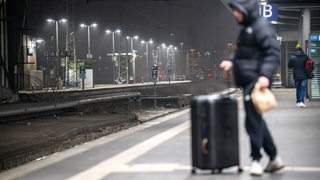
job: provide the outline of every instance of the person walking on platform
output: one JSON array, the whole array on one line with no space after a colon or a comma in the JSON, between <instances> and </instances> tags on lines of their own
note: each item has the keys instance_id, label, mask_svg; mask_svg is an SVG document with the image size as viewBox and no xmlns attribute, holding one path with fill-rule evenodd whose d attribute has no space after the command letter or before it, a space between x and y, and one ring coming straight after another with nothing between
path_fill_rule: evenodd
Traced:
<instances>
[{"instance_id":1,"label":"person walking on platform","mask_svg":"<svg viewBox=\"0 0 320 180\"><path fill-rule=\"evenodd\" d=\"M263 175L263 171L272 173L281 169L285 166L278 154L276 146L265 122L261 114L257 112L253 104L250 96L254 86L257 82L262 88L270 88L273 76L280 63L280 44L276 39L276 35L270 23L259 15L259 6L257 0L232 0L228 2L233 11L236 21L242 26L238 38L236 51L230 56L230 60L223 60L219 66L225 71L233 70L234 78L236 86L243 88L245 112L246 112L245 125L248 134L250 138L252 163L250 170L250 174L254 176L259 176ZM260 151L262 147L270 159L264 171L260 163L262 156Z\"/></svg>"},{"instance_id":2,"label":"person walking on platform","mask_svg":"<svg viewBox=\"0 0 320 180\"><path fill-rule=\"evenodd\" d=\"M295 82L296 92L296 104L297 106L303 108L307 106L304 103L304 99L306 91L307 83L307 73L305 69L305 64L308 59L306 55L303 51L298 43L296 46L296 49L294 53L289 59L288 64L288 68L293 68L293 77Z\"/></svg>"}]
</instances>

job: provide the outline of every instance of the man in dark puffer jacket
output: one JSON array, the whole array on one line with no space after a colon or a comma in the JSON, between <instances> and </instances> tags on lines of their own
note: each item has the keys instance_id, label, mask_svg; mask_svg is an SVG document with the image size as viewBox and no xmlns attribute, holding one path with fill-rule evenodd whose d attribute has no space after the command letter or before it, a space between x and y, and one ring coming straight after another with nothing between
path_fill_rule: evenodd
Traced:
<instances>
[{"instance_id":1,"label":"man in dark puffer jacket","mask_svg":"<svg viewBox=\"0 0 320 180\"><path fill-rule=\"evenodd\" d=\"M293 77L295 82L296 92L296 104L297 106L303 108L307 106L304 103L304 99L306 90L307 82L307 73L305 69L305 64L308 58L307 57L301 48L299 44L296 45L296 50L293 55L289 58L288 67L289 68L293 68Z\"/></svg>"},{"instance_id":2,"label":"man in dark puffer jacket","mask_svg":"<svg viewBox=\"0 0 320 180\"><path fill-rule=\"evenodd\" d=\"M270 158L270 161L264 170L266 172L274 172L281 169L285 166L279 156L271 135L261 114L257 112L253 104L250 96L255 83L257 83L264 88L270 88L273 76L279 65L280 59L280 43L276 40L275 33L270 23L263 18L259 16L259 6L257 0L230 0L229 4L237 21L242 27L238 36L237 49L230 60L225 60L221 62L220 66L225 72L233 68L234 77L236 85L243 88L245 111L246 112L245 125L247 131L250 137L252 163L250 170L250 175L260 176L263 174L263 170L259 161L262 156L260 152L262 147Z\"/></svg>"}]
</instances>

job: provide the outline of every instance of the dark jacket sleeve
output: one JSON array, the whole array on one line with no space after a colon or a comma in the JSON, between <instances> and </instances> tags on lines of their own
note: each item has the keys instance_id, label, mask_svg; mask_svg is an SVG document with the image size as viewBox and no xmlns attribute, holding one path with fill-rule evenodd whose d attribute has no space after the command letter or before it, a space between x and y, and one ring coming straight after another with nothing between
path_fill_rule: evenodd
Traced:
<instances>
[{"instance_id":1,"label":"dark jacket sleeve","mask_svg":"<svg viewBox=\"0 0 320 180\"><path fill-rule=\"evenodd\" d=\"M258 23L257 30L257 41L263 53L262 60L260 67L260 75L268 77L271 81L273 79L273 75L276 71L280 64L280 42L276 39L276 35L270 23L265 21L266 20L263 20Z\"/></svg>"}]
</instances>

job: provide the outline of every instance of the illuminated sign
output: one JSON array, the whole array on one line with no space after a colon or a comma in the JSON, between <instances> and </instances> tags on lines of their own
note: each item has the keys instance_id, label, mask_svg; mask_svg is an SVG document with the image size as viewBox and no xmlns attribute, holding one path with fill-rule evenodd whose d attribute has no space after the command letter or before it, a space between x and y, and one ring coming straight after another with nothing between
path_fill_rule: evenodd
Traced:
<instances>
[{"instance_id":1,"label":"illuminated sign","mask_svg":"<svg viewBox=\"0 0 320 180\"><path fill-rule=\"evenodd\" d=\"M314 65L314 69L313 74L314 72L314 78L310 79L308 83L308 91L310 100L311 100L315 99L320 100L320 85L319 87L320 80L319 82L320 76L320 34L312 34L308 37L310 38L309 48L309 52L308 54L310 58L311 59L315 61Z\"/></svg>"},{"instance_id":2,"label":"illuminated sign","mask_svg":"<svg viewBox=\"0 0 320 180\"><path fill-rule=\"evenodd\" d=\"M311 41L319 41L320 37L320 36L316 35L311 35L310 38Z\"/></svg>"},{"instance_id":3,"label":"illuminated sign","mask_svg":"<svg viewBox=\"0 0 320 180\"><path fill-rule=\"evenodd\" d=\"M265 18L269 21L277 21L278 19L278 4L263 4L265 5L261 5L259 9L260 15Z\"/></svg>"}]
</instances>

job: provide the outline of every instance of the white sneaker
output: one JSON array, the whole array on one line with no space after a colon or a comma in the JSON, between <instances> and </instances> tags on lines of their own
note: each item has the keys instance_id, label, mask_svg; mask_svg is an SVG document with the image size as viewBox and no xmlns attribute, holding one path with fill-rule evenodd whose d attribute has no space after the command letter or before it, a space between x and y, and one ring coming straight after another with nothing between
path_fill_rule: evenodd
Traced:
<instances>
[{"instance_id":1,"label":"white sneaker","mask_svg":"<svg viewBox=\"0 0 320 180\"><path fill-rule=\"evenodd\" d=\"M253 176L261 176L263 174L263 170L261 164L257 161L256 160L252 161L252 162L250 170L250 174Z\"/></svg>"},{"instance_id":2,"label":"white sneaker","mask_svg":"<svg viewBox=\"0 0 320 180\"><path fill-rule=\"evenodd\" d=\"M307 106L302 102L298 102L296 105L301 108L303 108Z\"/></svg>"},{"instance_id":3,"label":"white sneaker","mask_svg":"<svg viewBox=\"0 0 320 180\"><path fill-rule=\"evenodd\" d=\"M285 167L285 165L282 160L278 155L274 160L270 161L264 170L264 172L267 172L272 173L277 171Z\"/></svg>"},{"instance_id":4,"label":"white sneaker","mask_svg":"<svg viewBox=\"0 0 320 180\"><path fill-rule=\"evenodd\" d=\"M300 102L300 106L299 107L303 108L307 106L302 102Z\"/></svg>"}]
</instances>

